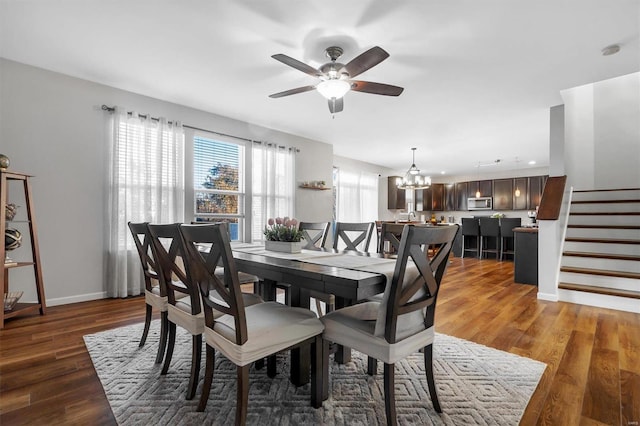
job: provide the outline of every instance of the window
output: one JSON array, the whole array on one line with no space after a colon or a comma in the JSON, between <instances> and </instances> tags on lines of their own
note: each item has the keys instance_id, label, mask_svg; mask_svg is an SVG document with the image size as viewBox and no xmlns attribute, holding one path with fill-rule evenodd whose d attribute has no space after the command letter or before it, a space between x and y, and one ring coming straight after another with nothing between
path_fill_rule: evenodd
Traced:
<instances>
[{"instance_id":1,"label":"window","mask_svg":"<svg viewBox=\"0 0 640 426\"><path fill-rule=\"evenodd\" d=\"M295 160L296 150L292 148L287 148L265 143L254 143L252 154L252 241L260 241L264 239L263 231L268 218L283 217L295 217L295 205L294 201L295 185Z\"/></svg>"},{"instance_id":2,"label":"window","mask_svg":"<svg viewBox=\"0 0 640 426\"><path fill-rule=\"evenodd\" d=\"M220 141L198 135L193 137L193 145L194 159L193 163L194 215L195 221L229 222L232 240L242 240L245 215L245 183L244 146L233 143Z\"/></svg>"},{"instance_id":3,"label":"window","mask_svg":"<svg viewBox=\"0 0 640 426\"><path fill-rule=\"evenodd\" d=\"M371 222L377 220L378 212L378 175L373 173L359 172L342 169L338 169L334 174L335 186L337 187L336 206L336 215L337 221L344 222Z\"/></svg>"}]
</instances>

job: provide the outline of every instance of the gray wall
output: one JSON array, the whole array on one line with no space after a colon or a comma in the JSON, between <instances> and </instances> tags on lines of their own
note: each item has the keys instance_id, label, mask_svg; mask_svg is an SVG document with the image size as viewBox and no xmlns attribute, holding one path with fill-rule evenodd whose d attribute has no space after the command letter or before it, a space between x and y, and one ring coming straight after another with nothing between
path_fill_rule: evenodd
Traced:
<instances>
[{"instance_id":1,"label":"gray wall","mask_svg":"<svg viewBox=\"0 0 640 426\"><path fill-rule=\"evenodd\" d=\"M562 96L565 103L565 121L564 164L569 184L576 189L586 189L637 188L640 184L640 106L640 72L562 91Z\"/></svg>"},{"instance_id":2,"label":"gray wall","mask_svg":"<svg viewBox=\"0 0 640 426\"><path fill-rule=\"evenodd\" d=\"M62 304L104 297L103 269L106 180L105 167L107 147L106 133L107 113L100 110L101 105L120 105L132 110L183 122L189 125L248 138L274 142L299 148L296 171L297 181L323 180L331 182L334 150L331 145L298 137L212 114L6 60L0 58L0 151L11 159L10 170L34 175L33 193L40 243L46 297L49 305ZM297 190L296 217L314 221L331 219L332 204L331 191ZM31 274L24 267L10 270L10 288L24 290L23 301L35 300ZM10 254L18 260L28 252L25 246ZM187 202L187 209L191 209L191 203Z\"/></svg>"}]
</instances>

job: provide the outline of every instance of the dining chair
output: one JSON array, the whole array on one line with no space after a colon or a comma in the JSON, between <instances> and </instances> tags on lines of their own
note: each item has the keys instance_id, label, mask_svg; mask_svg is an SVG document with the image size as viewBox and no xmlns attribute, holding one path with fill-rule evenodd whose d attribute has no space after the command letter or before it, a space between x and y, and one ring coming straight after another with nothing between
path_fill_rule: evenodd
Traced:
<instances>
[{"instance_id":1,"label":"dining chair","mask_svg":"<svg viewBox=\"0 0 640 426\"><path fill-rule=\"evenodd\" d=\"M335 227L335 231L333 243L333 248L338 249L351 250L363 252L368 252L373 230L375 226L374 222L354 223L340 222L336 222ZM347 247L342 247L343 245Z\"/></svg>"},{"instance_id":2,"label":"dining chair","mask_svg":"<svg viewBox=\"0 0 640 426\"><path fill-rule=\"evenodd\" d=\"M378 248L378 253L387 254L397 254L399 246L400 238L402 234L405 224L394 223L388 222L382 222L381 227ZM385 246L387 241L389 243L388 250Z\"/></svg>"},{"instance_id":3,"label":"dining chair","mask_svg":"<svg viewBox=\"0 0 640 426\"><path fill-rule=\"evenodd\" d=\"M266 302L249 306L242 299L234 258L232 254L228 235L221 225L200 226L184 225L180 228L186 247L186 264L203 300L205 323L206 358L205 379L197 411L205 411L213 379L216 350L237 366L237 399L235 425L243 425L246 421L249 387L249 365L255 361L295 347L311 348L311 405L316 408L322 406L322 332L324 327L312 311L302 308L294 308L275 302ZM216 265L222 265L224 272L223 278L214 273ZM221 316L214 315L216 311L226 314ZM208 250L202 251L204 245Z\"/></svg>"},{"instance_id":4,"label":"dining chair","mask_svg":"<svg viewBox=\"0 0 640 426\"><path fill-rule=\"evenodd\" d=\"M330 226L330 222L299 222L298 228L301 232L305 241L305 246L302 248L309 249L319 249L324 248L329 231Z\"/></svg>"},{"instance_id":5,"label":"dining chair","mask_svg":"<svg viewBox=\"0 0 640 426\"><path fill-rule=\"evenodd\" d=\"M161 318L160 322L161 326L159 343L155 363L161 363L163 359L167 343L168 326L167 309L167 297L164 285L161 286L157 272L157 268L151 250L151 238L148 232L147 226L147 222L136 223L127 222L140 259L145 285L145 304L146 308L144 330L139 344L139 348L145 345L149 330L152 318L153 308L157 309L160 313Z\"/></svg>"},{"instance_id":6,"label":"dining chair","mask_svg":"<svg viewBox=\"0 0 640 426\"><path fill-rule=\"evenodd\" d=\"M325 326L323 337L323 364L328 365L329 343L342 344L367 355L372 359L384 361L384 383L386 423L393 426L397 423L395 406L394 383L394 364L422 349L424 353L425 371L429 391L434 408L438 412L442 412L436 391L432 362L435 331L434 323L436 303L441 281L447 265L453 242L459 225L443 227L406 226L403 230L393 273L389 273L383 298L379 302L369 301L333 311L320 318ZM429 259L429 247L436 247L435 254ZM328 385L323 388L323 397L328 396Z\"/></svg>"},{"instance_id":7,"label":"dining chair","mask_svg":"<svg viewBox=\"0 0 640 426\"><path fill-rule=\"evenodd\" d=\"M192 357L189 384L187 390L186 399L190 400L194 397L197 387L201 360L202 344L202 334L204 330L204 315L201 307L200 292L193 282L184 265L185 253L179 230L180 223L173 224L151 224L147 225L152 242L151 246L153 255L156 261L158 277L161 283L166 289L167 301L168 335L168 346L161 374L166 375L170 366L175 345L176 335L176 326L180 326L189 332L192 337ZM241 293L247 305L261 303L262 299L258 296L250 293ZM187 297L179 298L179 294L186 294ZM223 315L219 311L215 315ZM193 225L198 227L203 225Z\"/></svg>"},{"instance_id":8,"label":"dining chair","mask_svg":"<svg viewBox=\"0 0 640 426\"><path fill-rule=\"evenodd\" d=\"M302 248L310 250L318 250L324 248L328 235L330 227L330 222L300 222L298 228L301 232L306 243L306 245ZM331 301L331 295L311 290L309 292L311 297L315 300L317 313L320 315L322 311L321 301L324 301L326 307ZM291 305L288 284L283 284L287 287L285 291L285 296L288 305Z\"/></svg>"},{"instance_id":9,"label":"dining chair","mask_svg":"<svg viewBox=\"0 0 640 426\"><path fill-rule=\"evenodd\" d=\"M512 255L515 257L514 233L513 229L517 227L521 226L521 218L500 218L500 260L502 261L505 255Z\"/></svg>"},{"instance_id":10,"label":"dining chair","mask_svg":"<svg viewBox=\"0 0 640 426\"><path fill-rule=\"evenodd\" d=\"M486 256L487 253L491 253L495 254L496 260L499 258L500 246L500 227L498 218L490 217L480 217L479 221L480 227L480 253L479 258L481 259Z\"/></svg>"},{"instance_id":11,"label":"dining chair","mask_svg":"<svg viewBox=\"0 0 640 426\"><path fill-rule=\"evenodd\" d=\"M462 218L462 226L461 230L462 240L462 244L461 257L464 259L466 252L470 251L475 252L476 257L480 257L480 235L479 220L476 218ZM468 245L470 240L473 245Z\"/></svg>"}]
</instances>

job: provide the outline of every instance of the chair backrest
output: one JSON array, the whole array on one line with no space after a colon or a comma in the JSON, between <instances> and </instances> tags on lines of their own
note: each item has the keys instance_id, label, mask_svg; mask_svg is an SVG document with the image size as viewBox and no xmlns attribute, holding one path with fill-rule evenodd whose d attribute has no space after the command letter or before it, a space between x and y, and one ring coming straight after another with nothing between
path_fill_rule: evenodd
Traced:
<instances>
[{"instance_id":1,"label":"chair backrest","mask_svg":"<svg viewBox=\"0 0 640 426\"><path fill-rule=\"evenodd\" d=\"M309 222L299 222L298 229L302 232L302 236L305 241L305 246L302 248L309 249L317 249L324 248L330 227L330 222L319 222L315 223Z\"/></svg>"},{"instance_id":2,"label":"chair backrest","mask_svg":"<svg viewBox=\"0 0 640 426\"><path fill-rule=\"evenodd\" d=\"M128 226L132 235L140 259L144 277L146 291L152 291L152 281L159 281L155 260L153 257L151 246L151 238L148 232L147 222L138 223L128 222ZM161 297L166 296L166 290L164 286L160 284L159 288Z\"/></svg>"},{"instance_id":3,"label":"chair backrest","mask_svg":"<svg viewBox=\"0 0 640 426\"><path fill-rule=\"evenodd\" d=\"M514 235L513 229L517 227L521 226L521 218L500 218L500 233L502 237L513 237Z\"/></svg>"},{"instance_id":4,"label":"chair backrest","mask_svg":"<svg viewBox=\"0 0 640 426\"><path fill-rule=\"evenodd\" d=\"M448 261L454 239L459 229L458 225L437 227L417 226L405 226L400 241L398 254L391 283L386 286L375 327L375 335L383 337L390 343L395 343L425 330L433 326L437 295ZM435 254L430 258L429 250L434 250Z\"/></svg>"},{"instance_id":5,"label":"chair backrest","mask_svg":"<svg viewBox=\"0 0 640 426\"><path fill-rule=\"evenodd\" d=\"M211 225L181 225L180 230L185 246L186 258L185 264L194 283L199 289L204 305L205 325L213 330L216 322L213 313L214 309L234 317L235 327L235 343L239 345L246 343L248 336L244 305L236 265L231 251L229 234L224 224L215 224ZM224 269L224 275L222 281L216 273L216 268L221 265Z\"/></svg>"},{"instance_id":6,"label":"chair backrest","mask_svg":"<svg viewBox=\"0 0 640 426\"><path fill-rule=\"evenodd\" d=\"M176 292L187 294L190 296L191 314L196 315L201 312L201 308L199 291L192 283L184 262L185 256L184 245L179 230L180 226L179 222L174 224L149 224L148 229L151 237L152 251L158 267L158 275L161 283L166 289L168 304L176 305Z\"/></svg>"},{"instance_id":7,"label":"chair backrest","mask_svg":"<svg viewBox=\"0 0 640 426\"><path fill-rule=\"evenodd\" d=\"M346 245L345 250L351 250L363 252L368 252L372 234L374 227L374 222L356 223L336 222L335 232L333 244L334 249L343 248L338 246L342 243Z\"/></svg>"},{"instance_id":8,"label":"chair backrest","mask_svg":"<svg viewBox=\"0 0 640 426\"><path fill-rule=\"evenodd\" d=\"M462 218L462 235L471 236L479 236L479 222L477 218Z\"/></svg>"},{"instance_id":9,"label":"chair backrest","mask_svg":"<svg viewBox=\"0 0 640 426\"><path fill-rule=\"evenodd\" d=\"M378 253L398 253L399 245L401 237L405 224L392 223L382 222L378 246ZM389 250L385 251L385 241L389 241L390 245Z\"/></svg>"},{"instance_id":10,"label":"chair backrest","mask_svg":"<svg viewBox=\"0 0 640 426\"><path fill-rule=\"evenodd\" d=\"M488 217L480 217L480 233L482 236L499 237L500 235L500 226L498 218Z\"/></svg>"}]
</instances>

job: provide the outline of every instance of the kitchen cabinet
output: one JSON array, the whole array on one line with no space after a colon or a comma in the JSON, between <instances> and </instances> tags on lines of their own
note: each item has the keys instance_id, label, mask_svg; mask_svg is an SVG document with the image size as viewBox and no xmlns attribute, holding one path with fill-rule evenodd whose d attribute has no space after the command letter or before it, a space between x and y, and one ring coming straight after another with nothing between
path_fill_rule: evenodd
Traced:
<instances>
[{"instance_id":1,"label":"kitchen cabinet","mask_svg":"<svg viewBox=\"0 0 640 426\"><path fill-rule=\"evenodd\" d=\"M514 228L515 247L514 266L514 281L517 283L538 285L538 228Z\"/></svg>"},{"instance_id":2,"label":"kitchen cabinet","mask_svg":"<svg viewBox=\"0 0 640 426\"><path fill-rule=\"evenodd\" d=\"M406 209L406 190L397 188L396 180L400 176L388 176L388 209L392 210L399 209Z\"/></svg>"},{"instance_id":3,"label":"kitchen cabinet","mask_svg":"<svg viewBox=\"0 0 640 426\"><path fill-rule=\"evenodd\" d=\"M415 191L415 211L432 211L432 187L424 189L418 190Z\"/></svg>"},{"instance_id":4,"label":"kitchen cabinet","mask_svg":"<svg viewBox=\"0 0 640 426\"><path fill-rule=\"evenodd\" d=\"M533 176L528 178L529 182L528 191L528 202L527 209L531 210L535 210L540 204L545 183L546 183L547 176Z\"/></svg>"},{"instance_id":5,"label":"kitchen cabinet","mask_svg":"<svg viewBox=\"0 0 640 426\"><path fill-rule=\"evenodd\" d=\"M513 178L514 184L513 210L526 210L528 205L528 177L523 177L519 178ZM520 195L516 197L515 193L516 189L520 191Z\"/></svg>"},{"instance_id":6,"label":"kitchen cabinet","mask_svg":"<svg viewBox=\"0 0 640 426\"><path fill-rule=\"evenodd\" d=\"M476 197L478 190L480 193L479 197L492 197L493 193L493 180L482 180L480 181L474 181L468 182L468 197Z\"/></svg>"},{"instance_id":7,"label":"kitchen cabinet","mask_svg":"<svg viewBox=\"0 0 640 426\"><path fill-rule=\"evenodd\" d=\"M456 210L455 183L450 183L448 184L444 184L444 192L445 202L444 211L452 211Z\"/></svg>"},{"instance_id":8,"label":"kitchen cabinet","mask_svg":"<svg viewBox=\"0 0 640 426\"><path fill-rule=\"evenodd\" d=\"M493 181L493 210L513 210L514 187L513 189L514 179L498 179Z\"/></svg>"},{"instance_id":9,"label":"kitchen cabinet","mask_svg":"<svg viewBox=\"0 0 640 426\"><path fill-rule=\"evenodd\" d=\"M440 183L436 183L431 186L432 197L431 210L434 211L445 211L445 185Z\"/></svg>"},{"instance_id":10,"label":"kitchen cabinet","mask_svg":"<svg viewBox=\"0 0 640 426\"><path fill-rule=\"evenodd\" d=\"M468 182L459 182L455 184L455 195L456 199L455 210L458 211L467 211L468 207L467 203L468 193Z\"/></svg>"}]
</instances>

